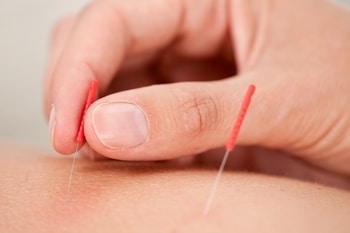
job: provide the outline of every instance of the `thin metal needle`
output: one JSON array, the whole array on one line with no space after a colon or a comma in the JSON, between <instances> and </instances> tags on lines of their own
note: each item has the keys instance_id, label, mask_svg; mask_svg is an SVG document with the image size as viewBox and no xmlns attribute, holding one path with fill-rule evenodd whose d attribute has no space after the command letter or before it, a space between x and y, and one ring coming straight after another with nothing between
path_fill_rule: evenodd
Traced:
<instances>
[{"instance_id":1,"label":"thin metal needle","mask_svg":"<svg viewBox=\"0 0 350 233\"><path fill-rule=\"evenodd\" d=\"M73 156L73 160L70 172L67 188L66 195L66 201L67 203L70 199L70 192L72 180L74 168L75 168L77 154L80 144L81 143L78 143L74 154Z\"/></svg>"},{"instance_id":2,"label":"thin metal needle","mask_svg":"<svg viewBox=\"0 0 350 233\"><path fill-rule=\"evenodd\" d=\"M210 209L218 187L223 171L230 153L230 151L228 150L225 151L224 157L222 161L218 172L215 179L211 192L206 204L204 211L204 212L205 217L208 213Z\"/></svg>"}]
</instances>

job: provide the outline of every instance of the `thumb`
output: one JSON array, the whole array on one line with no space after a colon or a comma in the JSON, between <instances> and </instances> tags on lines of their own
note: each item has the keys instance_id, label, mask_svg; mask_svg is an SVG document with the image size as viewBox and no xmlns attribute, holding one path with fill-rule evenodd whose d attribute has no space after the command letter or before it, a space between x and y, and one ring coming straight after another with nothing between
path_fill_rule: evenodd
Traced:
<instances>
[{"instance_id":1,"label":"thumb","mask_svg":"<svg viewBox=\"0 0 350 233\"><path fill-rule=\"evenodd\" d=\"M87 141L93 150L107 157L125 160L151 160L168 159L187 155L200 153L217 147L224 146L232 129L232 125L248 85L255 81L254 75L246 78L234 78L212 82L189 82L151 86L113 94L96 101L87 113L85 124L85 132ZM262 119L256 104L254 100L250 108L238 139L239 144L256 144L265 132L255 129L261 128ZM265 92L260 90L260 84L254 83L258 87L254 99L260 99Z\"/></svg>"}]
</instances>

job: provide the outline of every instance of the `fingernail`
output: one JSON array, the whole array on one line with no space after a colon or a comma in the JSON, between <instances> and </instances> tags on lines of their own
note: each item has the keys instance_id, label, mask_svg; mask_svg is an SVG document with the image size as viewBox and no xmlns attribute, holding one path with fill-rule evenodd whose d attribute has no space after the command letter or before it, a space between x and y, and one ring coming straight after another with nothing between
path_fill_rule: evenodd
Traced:
<instances>
[{"instance_id":1,"label":"fingernail","mask_svg":"<svg viewBox=\"0 0 350 233\"><path fill-rule=\"evenodd\" d=\"M137 106L133 104L129 103L107 103L98 105L93 112L93 125L95 132L101 143L107 147L112 148L121 147L128 148L137 146L141 144L146 141L148 134L148 127L146 118L142 110Z\"/></svg>"},{"instance_id":2,"label":"fingernail","mask_svg":"<svg viewBox=\"0 0 350 233\"><path fill-rule=\"evenodd\" d=\"M53 105L51 108L49 120L49 132L52 145L53 144L54 138L54 134L56 123L55 108Z\"/></svg>"}]
</instances>

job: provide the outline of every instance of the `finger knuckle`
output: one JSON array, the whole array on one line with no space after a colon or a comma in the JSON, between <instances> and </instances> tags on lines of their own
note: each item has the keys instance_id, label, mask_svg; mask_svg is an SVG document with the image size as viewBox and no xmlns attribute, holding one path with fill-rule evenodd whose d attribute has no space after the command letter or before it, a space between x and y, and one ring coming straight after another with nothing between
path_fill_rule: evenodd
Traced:
<instances>
[{"instance_id":1,"label":"finger knuckle","mask_svg":"<svg viewBox=\"0 0 350 233\"><path fill-rule=\"evenodd\" d=\"M218 115L217 107L216 103L210 94L198 88L189 87L187 88L182 87L177 89L175 94L177 97L179 105L178 109L179 117L177 117L177 127L181 134L188 137L197 137L202 134L206 132L210 131L214 129L217 121Z\"/></svg>"}]
</instances>

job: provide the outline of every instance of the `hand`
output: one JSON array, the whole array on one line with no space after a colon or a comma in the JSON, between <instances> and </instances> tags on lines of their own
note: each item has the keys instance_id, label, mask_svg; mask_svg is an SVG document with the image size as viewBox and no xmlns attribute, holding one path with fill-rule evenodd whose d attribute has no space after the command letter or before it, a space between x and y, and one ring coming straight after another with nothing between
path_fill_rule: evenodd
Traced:
<instances>
[{"instance_id":1,"label":"hand","mask_svg":"<svg viewBox=\"0 0 350 233\"><path fill-rule=\"evenodd\" d=\"M201 0L197 1L183 0L108 1L100 0L90 4L76 16L65 19L54 30L45 88L45 112L50 115L52 143L58 152L68 154L74 152L76 145L74 141L79 124L80 115L91 80L98 79L100 86L99 98L88 110L85 123L85 135L91 149L106 157L127 160L149 160L168 159L201 152L224 145L227 139L244 93L250 83L256 84L257 89L238 140L240 145L257 145L287 151L325 168L350 174L350 113L349 109L350 93L350 14L341 8L322 0L250 0Z\"/></svg>"}]
</instances>

